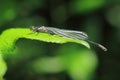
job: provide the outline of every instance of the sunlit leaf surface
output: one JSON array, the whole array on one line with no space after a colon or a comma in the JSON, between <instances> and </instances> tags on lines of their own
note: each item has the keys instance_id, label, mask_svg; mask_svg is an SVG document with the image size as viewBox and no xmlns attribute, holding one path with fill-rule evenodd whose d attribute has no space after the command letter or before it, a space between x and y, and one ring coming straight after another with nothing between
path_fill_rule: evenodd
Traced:
<instances>
[{"instance_id":1,"label":"sunlit leaf surface","mask_svg":"<svg viewBox=\"0 0 120 80\"><path fill-rule=\"evenodd\" d=\"M81 44L87 47L88 48L90 48L89 44L86 42L82 40L76 40L68 38L61 37L58 35L51 35L47 33L39 33L31 31L29 28L11 28L13 29L9 29L3 32L0 37L0 43L1 41L0 46L1 51L3 51L3 52L14 48L15 42L20 38L25 38L34 40L38 40L46 42L58 43L62 44L61 43L73 42Z\"/></svg>"}]
</instances>

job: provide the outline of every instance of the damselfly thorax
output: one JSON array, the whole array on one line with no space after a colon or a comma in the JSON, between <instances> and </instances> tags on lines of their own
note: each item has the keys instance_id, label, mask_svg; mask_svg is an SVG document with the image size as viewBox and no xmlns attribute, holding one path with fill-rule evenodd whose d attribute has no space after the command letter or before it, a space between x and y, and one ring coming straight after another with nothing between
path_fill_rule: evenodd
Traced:
<instances>
[{"instance_id":1,"label":"damselfly thorax","mask_svg":"<svg viewBox=\"0 0 120 80\"><path fill-rule=\"evenodd\" d=\"M84 40L97 46L102 49L102 50L107 51L107 48L106 48L102 45L98 43L92 41L88 39L88 35L84 32L80 31L68 30L56 28L51 27L47 27L43 26L39 27L32 26L29 28L35 32L39 32L37 33L41 32L50 34L54 35L52 34L58 35L62 37L71 38L71 39Z\"/></svg>"}]
</instances>

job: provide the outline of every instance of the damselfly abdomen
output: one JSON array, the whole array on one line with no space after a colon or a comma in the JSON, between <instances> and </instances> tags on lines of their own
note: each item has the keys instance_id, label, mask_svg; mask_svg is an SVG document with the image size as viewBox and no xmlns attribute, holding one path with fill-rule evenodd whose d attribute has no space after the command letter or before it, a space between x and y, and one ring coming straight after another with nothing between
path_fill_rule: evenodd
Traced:
<instances>
[{"instance_id":1,"label":"damselfly abdomen","mask_svg":"<svg viewBox=\"0 0 120 80\"><path fill-rule=\"evenodd\" d=\"M43 26L39 27L32 26L29 28L35 32L42 32L52 34L59 35L59 36L68 38L80 40L84 40L90 43L94 44L100 48L105 51L107 51L107 48L106 48L102 45L98 43L91 41L88 39L88 35L84 32L80 31L68 30L60 29L51 27L47 27Z\"/></svg>"}]
</instances>

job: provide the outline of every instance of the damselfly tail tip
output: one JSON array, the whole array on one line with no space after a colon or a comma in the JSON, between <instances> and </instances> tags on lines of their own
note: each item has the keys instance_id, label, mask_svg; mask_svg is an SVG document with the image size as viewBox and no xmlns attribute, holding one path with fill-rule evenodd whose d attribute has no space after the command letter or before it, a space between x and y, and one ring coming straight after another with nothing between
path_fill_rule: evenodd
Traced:
<instances>
[{"instance_id":1,"label":"damselfly tail tip","mask_svg":"<svg viewBox=\"0 0 120 80\"><path fill-rule=\"evenodd\" d=\"M100 48L104 51L107 51L107 48L100 44L89 40L86 40L86 41L91 43L94 44Z\"/></svg>"},{"instance_id":2,"label":"damselfly tail tip","mask_svg":"<svg viewBox=\"0 0 120 80\"><path fill-rule=\"evenodd\" d=\"M100 44L97 46L103 50L103 51L107 51L107 48Z\"/></svg>"}]
</instances>

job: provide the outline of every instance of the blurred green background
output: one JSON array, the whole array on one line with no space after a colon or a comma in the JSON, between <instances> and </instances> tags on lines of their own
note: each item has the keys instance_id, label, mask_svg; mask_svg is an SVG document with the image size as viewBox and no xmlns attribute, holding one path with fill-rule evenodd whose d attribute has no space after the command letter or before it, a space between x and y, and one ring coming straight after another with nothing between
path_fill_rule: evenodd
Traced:
<instances>
[{"instance_id":1,"label":"blurred green background","mask_svg":"<svg viewBox=\"0 0 120 80\"><path fill-rule=\"evenodd\" d=\"M7 54L5 60L7 64L8 68L8 69L4 77L7 80L120 80L120 63L119 65L120 59L120 53L119 55L120 49L119 50L120 42L120 35L119 37L120 31L120 0L0 0L0 33L5 30L11 28L28 28L33 25L36 26L50 26L58 28L82 31L86 32L89 36L90 40L92 40L96 42L101 43L107 47L109 51L105 52L103 51L97 47L93 45L91 45L91 49L90 50L86 48L86 47L79 44L73 43L58 44L52 43L48 43L40 41L31 40L25 39L19 39L16 44L15 51L11 54Z\"/></svg>"}]
</instances>

